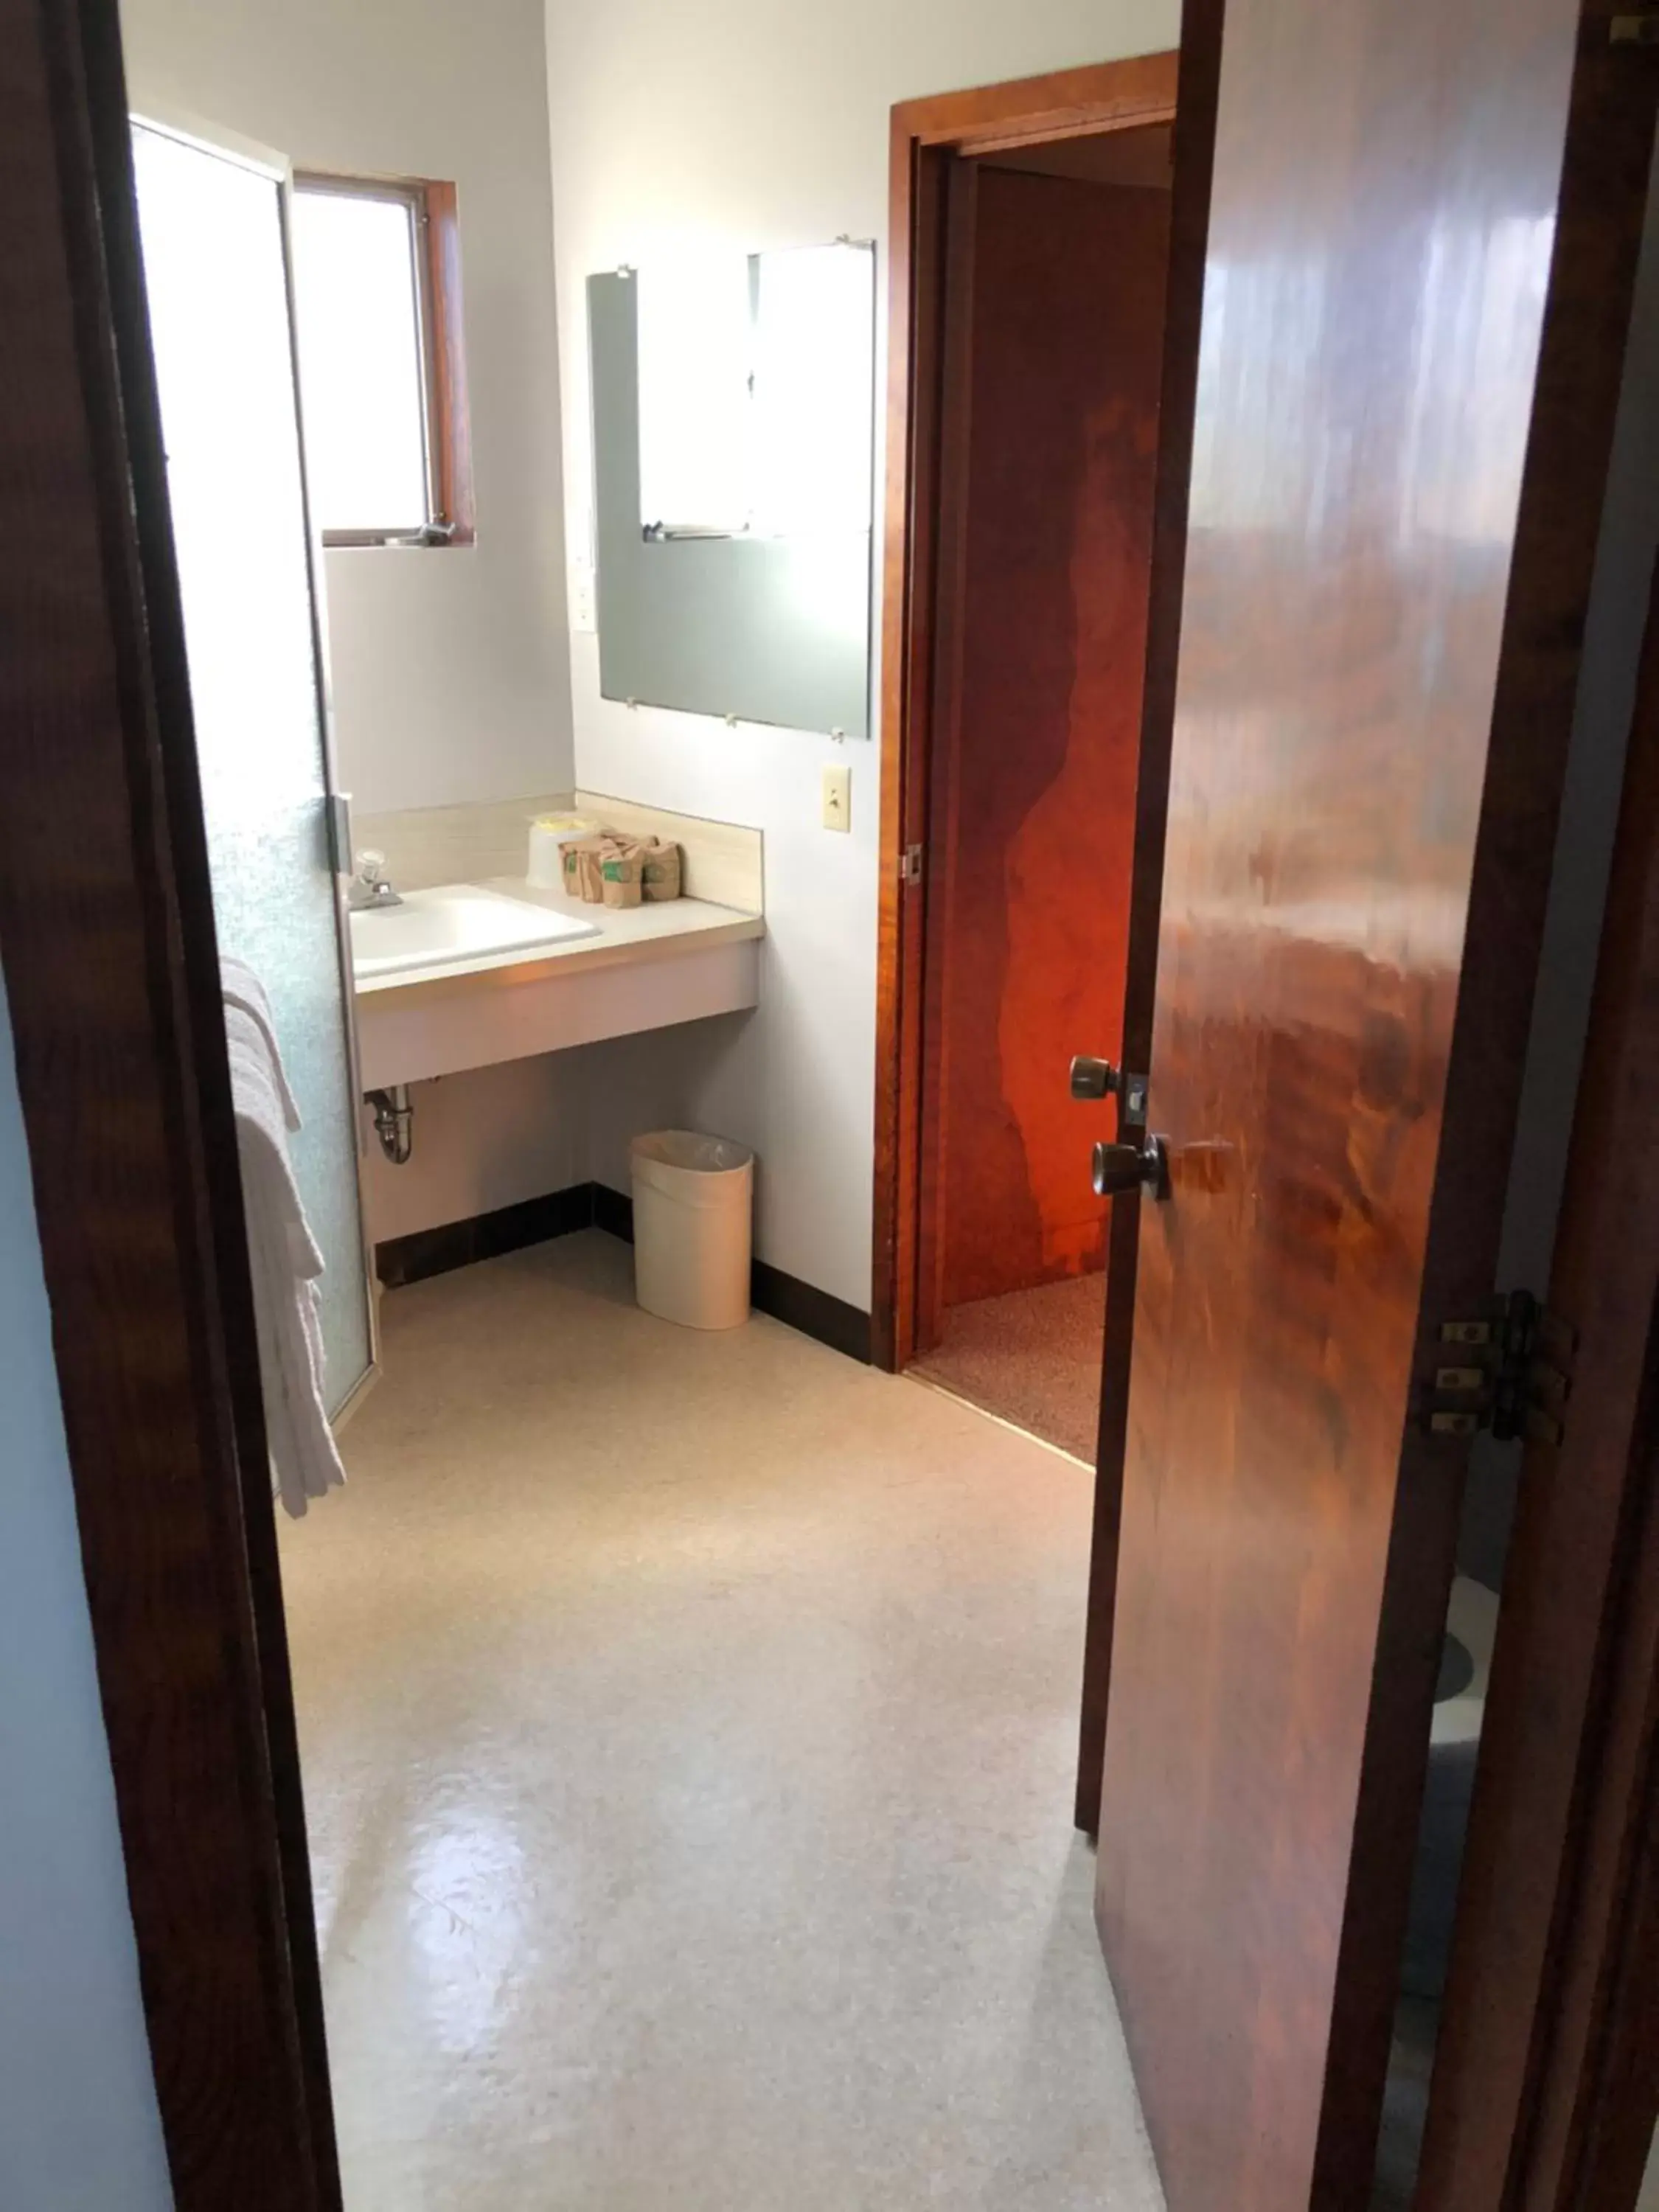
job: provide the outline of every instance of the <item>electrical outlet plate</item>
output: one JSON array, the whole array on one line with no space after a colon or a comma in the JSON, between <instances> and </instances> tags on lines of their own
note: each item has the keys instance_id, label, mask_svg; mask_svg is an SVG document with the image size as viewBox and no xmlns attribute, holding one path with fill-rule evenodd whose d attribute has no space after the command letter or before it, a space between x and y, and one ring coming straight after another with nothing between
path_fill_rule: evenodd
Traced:
<instances>
[{"instance_id":1,"label":"electrical outlet plate","mask_svg":"<svg viewBox=\"0 0 1659 2212\"><path fill-rule=\"evenodd\" d=\"M850 766L836 764L823 766L821 781L822 822L825 829L836 831L850 831Z\"/></svg>"}]
</instances>

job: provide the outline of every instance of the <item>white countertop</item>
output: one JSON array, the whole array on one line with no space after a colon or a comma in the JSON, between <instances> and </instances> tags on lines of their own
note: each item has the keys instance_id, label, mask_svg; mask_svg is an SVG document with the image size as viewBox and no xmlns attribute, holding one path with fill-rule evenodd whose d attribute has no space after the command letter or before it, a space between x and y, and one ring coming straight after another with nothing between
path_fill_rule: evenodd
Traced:
<instances>
[{"instance_id":1,"label":"white countertop","mask_svg":"<svg viewBox=\"0 0 1659 2212\"><path fill-rule=\"evenodd\" d=\"M487 975L495 981L515 983L613 966L635 965L765 935L763 915L688 897L622 908L591 904L567 897L562 891L534 888L521 878L480 878L477 887L598 925L599 934L550 945L518 949L356 979L356 997L380 1000L419 990L422 996L446 994Z\"/></svg>"}]
</instances>

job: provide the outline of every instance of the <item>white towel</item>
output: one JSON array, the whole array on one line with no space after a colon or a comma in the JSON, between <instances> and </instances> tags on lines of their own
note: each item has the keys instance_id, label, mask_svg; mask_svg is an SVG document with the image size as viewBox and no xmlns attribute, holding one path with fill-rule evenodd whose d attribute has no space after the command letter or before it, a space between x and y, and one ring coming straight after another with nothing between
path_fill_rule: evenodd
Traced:
<instances>
[{"instance_id":1,"label":"white towel","mask_svg":"<svg viewBox=\"0 0 1659 2212\"><path fill-rule=\"evenodd\" d=\"M256 1023L263 1036L283 1109L286 1129L296 1133L302 1125L297 1105L287 1079L269 998L258 976L252 968L232 954L221 957L222 988L227 1007L239 1007Z\"/></svg>"},{"instance_id":2,"label":"white towel","mask_svg":"<svg viewBox=\"0 0 1659 2212\"><path fill-rule=\"evenodd\" d=\"M319 1282L325 1261L309 1230L293 1172L287 1137L300 1127L299 1115L283 1067L268 1001L257 979L241 963L222 963L226 1024L273 1488L291 1516L303 1516L309 1500L346 1480L325 1410Z\"/></svg>"}]
</instances>

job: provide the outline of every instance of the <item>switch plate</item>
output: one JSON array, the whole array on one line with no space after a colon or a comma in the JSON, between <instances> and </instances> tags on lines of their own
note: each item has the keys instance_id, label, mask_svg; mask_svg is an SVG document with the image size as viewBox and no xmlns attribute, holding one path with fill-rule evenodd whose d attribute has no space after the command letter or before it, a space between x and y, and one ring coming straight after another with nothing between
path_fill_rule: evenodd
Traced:
<instances>
[{"instance_id":1,"label":"switch plate","mask_svg":"<svg viewBox=\"0 0 1659 2212\"><path fill-rule=\"evenodd\" d=\"M822 771L821 785L823 827L834 831L850 831L850 767L844 765L826 765Z\"/></svg>"},{"instance_id":2,"label":"switch plate","mask_svg":"<svg viewBox=\"0 0 1659 2212\"><path fill-rule=\"evenodd\" d=\"M576 634L592 634L597 632L594 564L582 556L572 556L569 564L568 594L571 629Z\"/></svg>"}]
</instances>

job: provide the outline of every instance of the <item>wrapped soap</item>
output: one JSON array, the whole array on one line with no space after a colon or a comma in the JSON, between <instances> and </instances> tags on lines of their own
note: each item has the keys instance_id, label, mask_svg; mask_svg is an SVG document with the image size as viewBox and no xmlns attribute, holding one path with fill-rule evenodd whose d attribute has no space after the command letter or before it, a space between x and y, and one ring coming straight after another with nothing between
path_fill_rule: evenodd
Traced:
<instances>
[{"instance_id":1,"label":"wrapped soap","mask_svg":"<svg viewBox=\"0 0 1659 2212\"><path fill-rule=\"evenodd\" d=\"M567 896L590 903L600 903L603 898L602 860L611 842L601 834L592 834L564 842L560 848L562 872L562 887Z\"/></svg>"},{"instance_id":2,"label":"wrapped soap","mask_svg":"<svg viewBox=\"0 0 1659 2212\"><path fill-rule=\"evenodd\" d=\"M676 842L653 836L642 841L642 896L647 902L678 899L682 895L683 859L680 847Z\"/></svg>"},{"instance_id":3,"label":"wrapped soap","mask_svg":"<svg viewBox=\"0 0 1659 2212\"><path fill-rule=\"evenodd\" d=\"M599 860L603 903L614 908L640 906L644 894L645 847L640 840L613 837L606 841L607 848Z\"/></svg>"}]
</instances>

